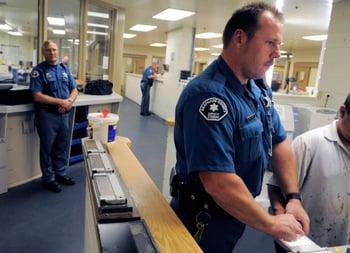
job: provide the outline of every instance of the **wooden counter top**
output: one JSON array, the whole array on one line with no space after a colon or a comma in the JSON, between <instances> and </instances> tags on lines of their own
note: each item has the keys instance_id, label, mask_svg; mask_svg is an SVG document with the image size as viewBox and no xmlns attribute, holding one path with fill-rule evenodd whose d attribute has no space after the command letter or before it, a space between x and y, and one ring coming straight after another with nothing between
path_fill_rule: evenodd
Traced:
<instances>
[{"instance_id":1,"label":"wooden counter top","mask_svg":"<svg viewBox=\"0 0 350 253\"><path fill-rule=\"evenodd\" d=\"M168 253L173 252L202 252L200 248L178 218L154 183L125 142L121 141L117 139L115 142L107 144L108 149L121 177L126 185L141 216L145 221L160 252L164 252Z\"/></svg>"}]
</instances>

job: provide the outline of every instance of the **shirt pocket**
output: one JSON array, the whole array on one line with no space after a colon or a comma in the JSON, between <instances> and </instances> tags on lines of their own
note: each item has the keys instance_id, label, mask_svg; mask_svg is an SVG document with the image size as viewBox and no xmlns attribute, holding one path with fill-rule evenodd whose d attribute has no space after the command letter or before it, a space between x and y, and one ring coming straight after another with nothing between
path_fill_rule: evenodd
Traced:
<instances>
[{"instance_id":1,"label":"shirt pocket","mask_svg":"<svg viewBox=\"0 0 350 253\"><path fill-rule=\"evenodd\" d=\"M259 119L255 119L248 122L241 126L239 130L240 134L241 142L239 147L238 148L239 152L238 153L239 156L238 159L244 162L257 160L256 159L261 155L261 152L263 152L261 143L262 137L263 128L262 124Z\"/></svg>"},{"instance_id":2,"label":"shirt pocket","mask_svg":"<svg viewBox=\"0 0 350 253\"><path fill-rule=\"evenodd\" d=\"M55 80L50 80L49 78L48 82L49 90L52 92L54 92L58 90L57 83Z\"/></svg>"}]
</instances>

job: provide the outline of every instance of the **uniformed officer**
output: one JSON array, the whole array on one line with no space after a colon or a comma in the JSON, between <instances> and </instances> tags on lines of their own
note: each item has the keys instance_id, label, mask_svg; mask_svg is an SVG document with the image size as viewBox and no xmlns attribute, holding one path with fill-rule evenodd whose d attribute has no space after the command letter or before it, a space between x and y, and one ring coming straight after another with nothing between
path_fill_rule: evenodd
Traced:
<instances>
[{"instance_id":1,"label":"uniformed officer","mask_svg":"<svg viewBox=\"0 0 350 253\"><path fill-rule=\"evenodd\" d=\"M150 93L150 89L153 85L153 81L157 78L157 72L158 64L156 63L152 63L152 65L147 67L144 71L142 77L140 86L141 86L142 97L141 104L141 108L140 115L145 116L149 116L150 114L149 109Z\"/></svg>"},{"instance_id":2,"label":"uniformed officer","mask_svg":"<svg viewBox=\"0 0 350 253\"><path fill-rule=\"evenodd\" d=\"M309 219L299 200L293 199L287 205L286 214L275 216L268 214L253 198L260 194L264 171L271 160L274 171L282 183L284 193L298 193L295 166L289 143L276 111L271 101L272 92L265 85L262 79L266 71L280 55L280 50L282 27L282 14L272 6L262 2L248 5L236 11L226 25L223 35L224 47L221 56L210 65L205 71L190 82L183 91L176 106L176 121L174 133L177 160L176 167L176 175L172 181L172 206L180 218L205 252L232 252L236 243L243 233L245 224L269 234L274 237L292 241L299 235L307 234L309 230Z\"/></svg>"},{"instance_id":3,"label":"uniformed officer","mask_svg":"<svg viewBox=\"0 0 350 253\"><path fill-rule=\"evenodd\" d=\"M50 191L55 192L61 192L60 184L69 185L74 185L75 183L72 179L66 176L66 168L68 161L68 155L67 150L70 141L69 122L69 112L78 94L75 81L71 75L68 68L62 63L58 63L58 52L57 45L53 42L49 40L43 43L42 50L45 60L34 68L31 74L31 81L30 85L35 103L35 116L37 130L40 138L40 163L42 174L42 178L43 186Z\"/></svg>"}]
</instances>

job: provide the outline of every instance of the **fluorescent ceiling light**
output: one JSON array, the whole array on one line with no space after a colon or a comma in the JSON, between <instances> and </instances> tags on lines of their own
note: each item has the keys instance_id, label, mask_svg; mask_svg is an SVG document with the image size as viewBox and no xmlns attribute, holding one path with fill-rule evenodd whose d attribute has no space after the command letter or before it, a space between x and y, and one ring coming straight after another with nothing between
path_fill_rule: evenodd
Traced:
<instances>
[{"instance_id":1,"label":"fluorescent ceiling light","mask_svg":"<svg viewBox=\"0 0 350 253\"><path fill-rule=\"evenodd\" d=\"M107 19L109 18L109 14L108 13L94 12L90 12L89 10L88 15L89 16L98 17Z\"/></svg>"},{"instance_id":2,"label":"fluorescent ceiling light","mask_svg":"<svg viewBox=\"0 0 350 253\"><path fill-rule=\"evenodd\" d=\"M196 51L209 51L209 48L196 47L195 50Z\"/></svg>"},{"instance_id":3,"label":"fluorescent ceiling light","mask_svg":"<svg viewBox=\"0 0 350 253\"><path fill-rule=\"evenodd\" d=\"M72 47L67 46L63 46L60 48L65 49L70 49Z\"/></svg>"},{"instance_id":4,"label":"fluorescent ceiling light","mask_svg":"<svg viewBox=\"0 0 350 253\"><path fill-rule=\"evenodd\" d=\"M288 51L282 50L280 50L280 54L286 54L287 52Z\"/></svg>"},{"instance_id":5,"label":"fluorescent ceiling light","mask_svg":"<svg viewBox=\"0 0 350 253\"><path fill-rule=\"evenodd\" d=\"M101 35L108 36L108 33L103 32L91 31L87 31L88 35L89 34Z\"/></svg>"},{"instance_id":6,"label":"fluorescent ceiling light","mask_svg":"<svg viewBox=\"0 0 350 253\"><path fill-rule=\"evenodd\" d=\"M221 54L219 53L211 53L212 56L219 56Z\"/></svg>"},{"instance_id":7,"label":"fluorescent ceiling light","mask_svg":"<svg viewBox=\"0 0 350 253\"><path fill-rule=\"evenodd\" d=\"M107 29L110 27L108 25L93 23L87 23L87 26L94 27L103 28Z\"/></svg>"},{"instance_id":8,"label":"fluorescent ceiling light","mask_svg":"<svg viewBox=\"0 0 350 253\"><path fill-rule=\"evenodd\" d=\"M4 24L0 24L0 30L12 30L12 27L5 23Z\"/></svg>"},{"instance_id":9,"label":"fluorescent ceiling light","mask_svg":"<svg viewBox=\"0 0 350 253\"><path fill-rule=\"evenodd\" d=\"M157 26L148 25L138 24L130 28L130 30L144 32L148 32L153 30L157 28Z\"/></svg>"},{"instance_id":10,"label":"fluorescent ceiling light","mask_svg":"<svg viewBox=\"0 0 350 253\"><path fill-rule=\"evenodd\" d=\"M196 34L195 37L199 39L205 39L218 38L222 36L222 34L220 33L207 32L205 33Z\"/></svg>"},{"instance_id":11,"label":"fluorescent ceiling light","mask_svg":"<svg viewBox=\"0 0 350 253\"><path fill-rule=\"evenodd\" d=\"M307 40L318 41L323 41L327 39L327 35L314 35L310 36L303 36L302 38Z\"/></svg>"},{"instance_id":12,"label":"fluorescent ceiling light","mask_svg":"<svg viewBox=\"0 0 350 253\"><path fill-rule=\"evenodd\" d=\"M221 49L223 48L223 44L216 44L218 45L214 45L211 47Z\"/></svg>"},{"instance_id":13,"label":"fluorescent ceiling light","mask_svg":"<svg viewBox=\"0 0 350 253\"><path fill-rule=\"evenodd\" d=\"M66 31L62 29L54 29L51 31L55 34L64 35L66 34Z\"/></svg>"},{"instance_id":14,"label":"fluorescent ceiling light","mask_svg":"<svg viewBox=\"0 0 350 253\"><path fill-rule=\"evenodd\" d=\"M150 45L150 46L155 47L166 47L166 44L162 43L153 43L151 44Z\"/></svg>"},{"instance_id":15,"label":"fluorescent ceiling light","mask_svg":"<svg viewBox=\"0 0 350 253\"><path fill-rule=\"evenodd\" d=\"M136 34L124 33L123 35L123 39L124 38L128 39L136 37Z\"/></svg>"},{"instance_id":16,"label":"fluorescent ceiling light","mask_svg":"<svg viewBox=\"0 0 350 253\"><path fill-rule=\"evenodd\" d=\"M48 22L50 25L63 26L65 25L65 21L64 18L54 17L47 17Z\"/></svg>"},{"instance_id":17,"label":"fluorescent ceiling light","mask_svg":"<svg viewBox=\"0 0 350 253\"><path fill-rule=\"evenodd\" d=\"M180 20L187 17L195 14L195 12L182 10L169 8L153 16L152 18L157 19L163 20L174 21Z\"/></svg>"},{"instance_id":18,"label":"fluorescent ceiling light","mask_svg":"<svg viewBox=\"0 0 350 253\"><path fill-rule=\"evenodd\" d=\"M18 31L8 31L8 34L15 36L23 36L23 33L22 33Z\"/></svg>"}]
</instances>

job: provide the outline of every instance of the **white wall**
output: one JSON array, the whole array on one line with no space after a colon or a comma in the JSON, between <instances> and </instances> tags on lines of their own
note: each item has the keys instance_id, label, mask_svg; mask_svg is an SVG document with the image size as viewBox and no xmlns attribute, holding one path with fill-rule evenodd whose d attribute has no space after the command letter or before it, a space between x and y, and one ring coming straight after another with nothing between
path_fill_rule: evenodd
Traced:
<instances>
[{"instance_id":1,"label":"white wall","mask_svg":"<svg viewBox=\"0 0 350 253\"><path fill-rule=\"evenodd\" d=\"M165 57L166 48L161 48L146 46L147 47L143 46L129 45L124 44L124 48L123 53L125 54L129 54L142 55L146 56L146 60L145 65L147 66L151 64L151 61L153 56L160 57Z\"/></svg>"},{"instance_id":2,"label":"white wall","mask_svg":"<svg viewBox=\"0 0 350 253\"><path fill-rule=\"evenodd\" d=\"M321 106L324 102L328 93L330 96L328 103L330 107L338 108L344 101L347 94L350 93L349 75L350 63L350 32L349 28L350 18L350 1L342 1L333 4L332 12L325 52L319 86L319 102Z\"/></svg>"},{"instance_id":3,"label":"white wall","mask_svg":"<svg viewBox=\"0 0 350 253\"><path fill-rule=\"evenodd\" d=\"M12 64L17 66L19 62L19 60L26 61L33 61L33 56L34 38L29 36L15 36L9 35L3 32L0 32L0 44L10 45L19 47L19 54L18 59L14 60L14 56L9 56L4 54L0 55L0 59L4 61L3 64L8 65L12 65Z\"/></svg>"}]
</instances>

